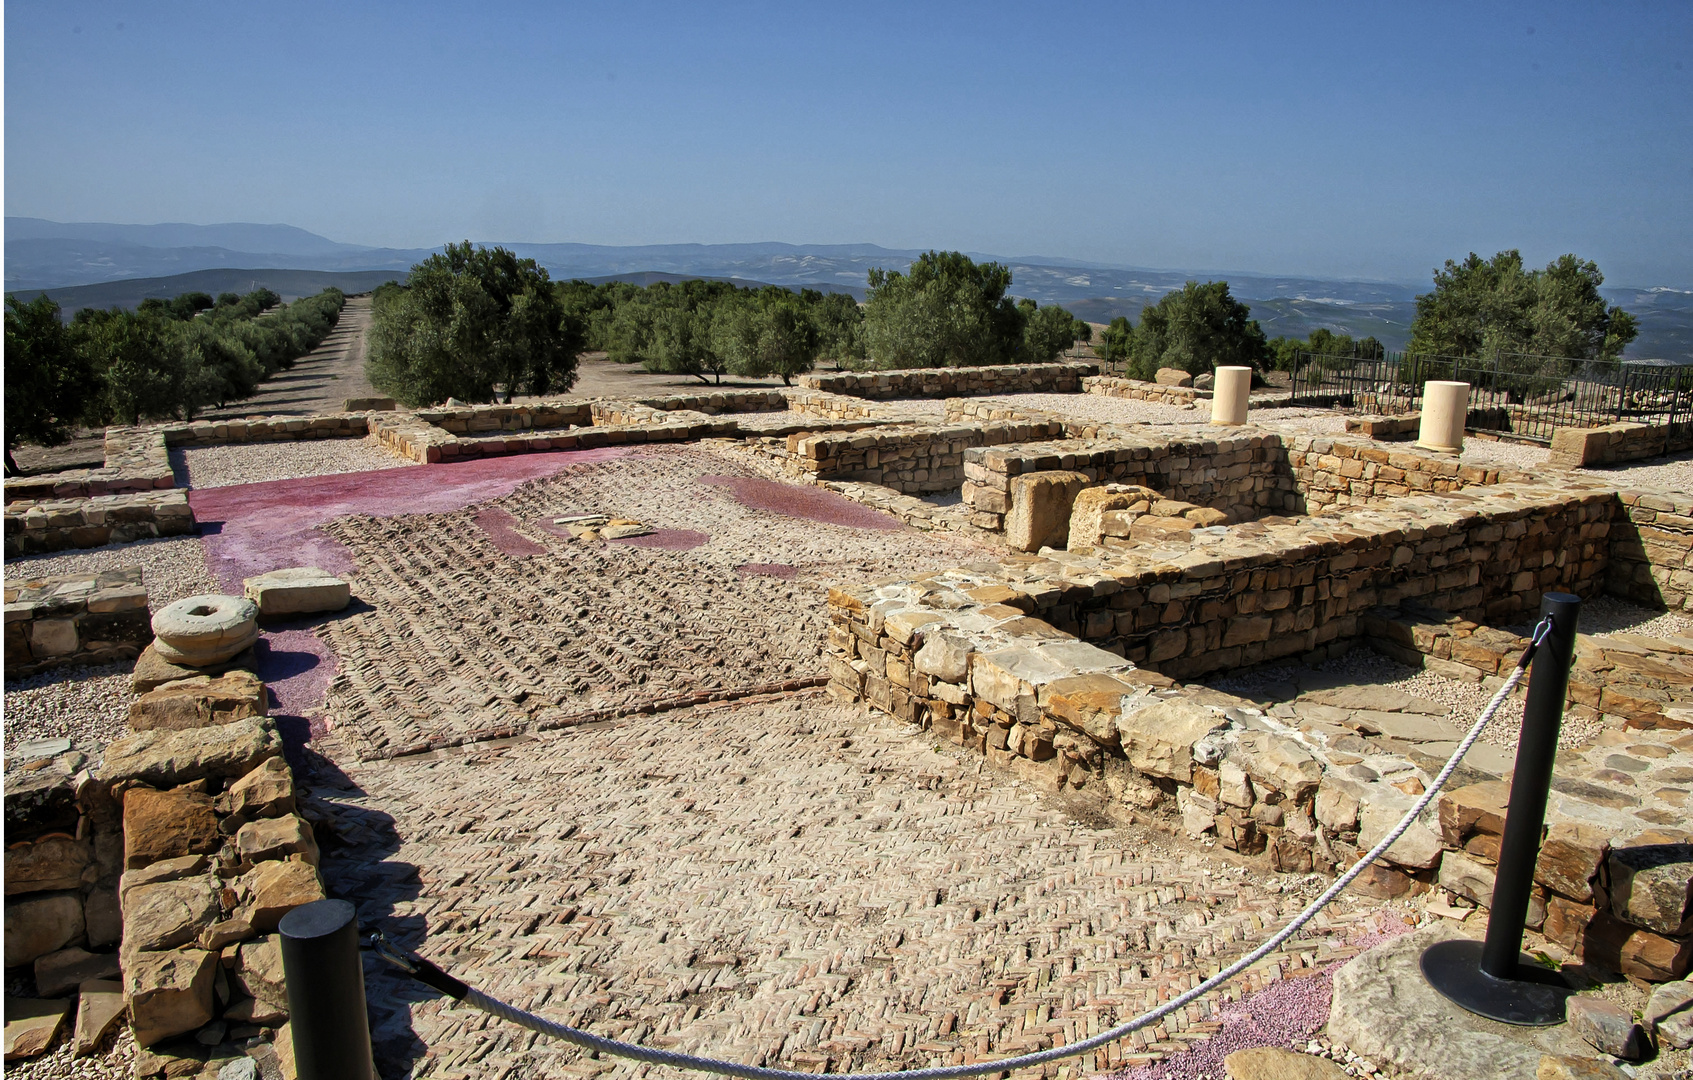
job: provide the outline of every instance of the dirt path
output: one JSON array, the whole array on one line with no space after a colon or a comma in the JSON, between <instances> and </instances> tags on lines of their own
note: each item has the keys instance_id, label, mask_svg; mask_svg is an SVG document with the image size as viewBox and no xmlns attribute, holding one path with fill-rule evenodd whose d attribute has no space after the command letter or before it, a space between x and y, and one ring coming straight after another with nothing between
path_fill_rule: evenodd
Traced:
<instances>
[{"instance_id":1,"label":"dirt path","mask_svg":"<svg viewBox=\"0 0 1693 1080\"><path fill-rule=\"evenodd\" d=\"M279 372L263 383L255 396L202 414L202 418L211 419L266 415L309 415L342 411L345 399L378 396L364 374L366 335L370 322L371 299L367 297L349 298L336 326L316 350L299 360L290 370Z\"/></svg>"}]
</instances>

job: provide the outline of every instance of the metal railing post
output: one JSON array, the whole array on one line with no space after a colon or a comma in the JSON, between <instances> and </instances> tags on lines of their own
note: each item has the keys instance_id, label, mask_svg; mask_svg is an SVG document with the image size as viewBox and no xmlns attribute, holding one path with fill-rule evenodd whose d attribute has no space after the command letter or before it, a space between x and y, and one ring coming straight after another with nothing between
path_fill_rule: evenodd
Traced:
<instances>
[{"instance_id":1,"label":"metal railing post","mask_svg":"<svg viewBox=\"0 0 1693 1080\"><path fill-rule=\"evenodd\" d=\"M1565 1000L1572 991L1563 980L1520 952L1548 799L1575 641L1581 598L1568 593L1546 593L1542 598L1541 615L1551 620L1551 629L1535 653L1510 793L1509 801L1484 942L1462 939L1437 943L1423 952L1420 965L1427 981L1444 996L1471 1012L1509 1024L1540 1027L1563 1021Z\"/></svg>"},{"instance_id":2,"label":"metal railing post","mask_svg":"<svg viewBox=\"0 0 1693 1080\"><path fill-rule=\"evenodd\" d=\"M354 904L344 900L326 899L298 906L283 916L278 926L289 1008L294 1055L300 1080L376 1080Z\"/></svg>"}]
</instances>

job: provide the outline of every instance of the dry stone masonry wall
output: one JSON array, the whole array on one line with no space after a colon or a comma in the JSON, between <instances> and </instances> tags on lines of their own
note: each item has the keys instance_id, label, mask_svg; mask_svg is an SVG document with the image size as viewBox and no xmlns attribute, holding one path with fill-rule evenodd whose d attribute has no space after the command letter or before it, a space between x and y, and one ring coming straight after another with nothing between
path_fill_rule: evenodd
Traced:
<instances>
[{"instance_id":1,"label":"dry stone masonry wall","mask_svg":"<svg viewBox=\"0 0 1693 1080\"><path fill-rule=\"evenodd\" d=\"M1083 388L1086 393L1100 396L1147 401L1178 406L1192 404L1199 398L1209 398L1209 393L1188 387L1102 375L1083 379Z\"/></svg>"},{"instance_id":2,"label":"dry stone masonry wall","mask_svg":"<svg viewBox=\"0 0 1693 1080\"><path fill-rule=\"evenodd\" d=\"M5 672L8 677L24 676L51 667L69 664L99 664L134 659L150 639L148 597L139 566L100 573L8 581L5 587Z\"/></svg>"},{"instance_id":3,"label":"dry stone masonry wall","mask_svg":"<svg viewBox=\"0 0 1693 1080\"><path fill-rule=\"evenodd\" d=\"M147 539L193 533L196 524L184 490L171 490L37 501L21 500L6 504L4 516L4 554L11 557L72 548L88 548Z\"/></svg>"},{"instance_id":4,"label":"dry stone masonry wall","mask_svg":"<svg viewBox=\"0 0 1693 1080\"><path fill-rule=\"evenodd\" d=\"M1052 363L1046 364L921 369L800 375L797 381L800 388L869 399L918 398L943 398L1013 393L1073 393L1079 390L1084 379L1097 374L1097 366L1090 363Z\"/></svg>"}]
</instances>

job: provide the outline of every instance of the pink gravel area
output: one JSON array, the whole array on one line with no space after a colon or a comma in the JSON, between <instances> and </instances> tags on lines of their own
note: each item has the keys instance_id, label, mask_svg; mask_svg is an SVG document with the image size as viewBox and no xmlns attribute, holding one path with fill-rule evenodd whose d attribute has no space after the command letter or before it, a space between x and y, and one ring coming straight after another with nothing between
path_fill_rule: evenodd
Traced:
<instances>
[{"instance_id":1,"label":"pink gravel area","mask_svg":"<svg viewBox=\"0 0 1693 1080\"><path fill-rule=\"evenodd\" d=\"M488 508L479 512L474 519L475 523L490 539L501 552L516 557L530 556L546 552L546 548L516 531L517 520L505 511L497 508Z\"/></svg>"},{"instance_id":2,"label":"pink gravel area","mask_svg":"<svg viewBox=\"0 0 1693 1080\"><path fill-rule=\"evenodd\" d=\"M309 626L296 628L262 630L256 654L258 674L269 686L273 699L273 713L304 717L314 712L323 704L328 685L338 666L334 654Z\"/></svg>"},{"instance_id":3,"label":"pink gravel area","mask_svg":"<svg viewBox=\"0 0 1693 1080\"><path fill-rule=\"evenodd\" d=\"M273 481L190 491L188 497L206 547L208 570L227 589L238 592L242 578L278 568L313 565L331 573L347 573L353 569L351 557L336 542L318 530L318 525L342 515L365 514L381 517L405 514L449 512L474 503L504 496L524 482L554 474L570 466L612 460L629 452L623 448L552 452L387 470Z\"/></svg>"},{"instance_id":4,"label":"pink gravel area","mask_svg":"<svg viewBox=\"0 0 1693 1080\"><path fill-rule=\"evenodd\" d=\"M826 490L749 477L716 475L698 477L701 483L728 488L739 503L746 507L824 523L862 529L893 531L904 527L896 519Z\"/></svg>"},{"instance_id":5,"label":"pink gravel area","mask_svg":"<svg viewBox=\"0 0 1693 1080\"><path fill-rule=\"evenodd\" d=\"M611 539L607 542L674 551L690 550L702 546L711 539L710 534L694 530L678 529L655 529L651 534Z\"/></svg>"},{"instance_id":6,"label":"pink gravel area","mask_svg":"<svg viewBox=\"0 0 1693 1080\"><path fill-rule=\"evenodd\" d=\"M1116 1074L1116 1080L1218 1080L1225 1076L1224 1058L1235 1051L1261 1047L1289 1048L1308 1040L1327 1024L1332 998L1332 976L1341 963L1329 964L1313 975L1281 980L1238 1002L1224 1004L1215 1020L1223 1025L1219 1032L1190 1050L1153 1065L1137 1067ZM1372 919L1370 928L1349 943L1365 951L1410 931L1411 927L1385 912Z\"/></svg>"},{"instance_id":7,"label":"pink gravel area","mask_svg":"<svg viewBox=\"0 0 1693 1080\"><path fill-rule=\"evenodd\" d=\"M798 567L788 564L760 563L749 563L736 566L736 572L742 576L766 576L789 580L794 580L798 574Z\"/></svg>"}]
</instances>

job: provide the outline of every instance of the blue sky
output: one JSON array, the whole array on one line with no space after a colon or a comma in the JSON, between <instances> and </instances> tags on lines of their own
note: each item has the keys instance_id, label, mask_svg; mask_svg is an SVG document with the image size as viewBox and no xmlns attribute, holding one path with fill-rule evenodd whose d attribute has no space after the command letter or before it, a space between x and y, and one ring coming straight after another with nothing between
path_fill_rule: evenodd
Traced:
<instances>
[{"instance_id":1,"label":"blue sky","mask_svg":"<svg viewBox=\"0 0 1693 1080\"><path fill-rule=\"evenodd\" d=\"M177 4L13 0L5 6L5 213L63 220L288 222L345 242L411 247L457 238L618 244L779 240L1052 255L1141 266L1425 281L1441 260L1517 246L1533 264L1570 250L1598 262L1612 284L1693 286L1693 3L969 4Z\"/></svg>"}]
</instances>

